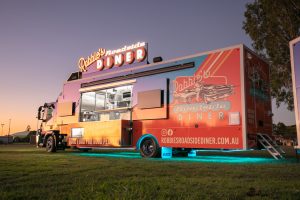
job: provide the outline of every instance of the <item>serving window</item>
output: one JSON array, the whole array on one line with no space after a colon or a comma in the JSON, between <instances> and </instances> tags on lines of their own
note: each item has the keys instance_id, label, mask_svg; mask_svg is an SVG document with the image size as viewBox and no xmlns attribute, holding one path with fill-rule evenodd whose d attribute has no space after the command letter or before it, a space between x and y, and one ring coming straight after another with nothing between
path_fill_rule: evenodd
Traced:
<instances>
[{"instance_id":1,"label":"serving window","mask_svg":"<svg viewBox=\"0 0 300 200\"><path fill-rule=\"evenodd\" d=\"M102 121L120 119L124 119L128 118L128 110L131 106L132 100L132 85L127 85L125 86L120 86L112 88L107 89L103 89L90 92L85 92L81 94L80 121Z\"/></svg>"}]
</instances>

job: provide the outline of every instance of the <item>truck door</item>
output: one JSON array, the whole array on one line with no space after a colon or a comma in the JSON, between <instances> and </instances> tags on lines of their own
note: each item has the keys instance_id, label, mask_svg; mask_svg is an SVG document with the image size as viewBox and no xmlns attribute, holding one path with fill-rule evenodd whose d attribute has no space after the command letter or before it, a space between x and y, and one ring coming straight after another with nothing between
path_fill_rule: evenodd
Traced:
<instances>
[{"instance_id":1,"label":"truck door","mask_svg":"<svg viewBox=\"0 0 300 200\"><path fill-rule=\"evenodd\" d=\"M272 111L271 106L270 87L269 72L269 68L267 63L260 59L255 55L247 51L245 53L245 64L246 64L245 68L246 98L246 102L247 130L248 134L264 133L271 134L272 132Z\"/></svg>"}]
</instances>

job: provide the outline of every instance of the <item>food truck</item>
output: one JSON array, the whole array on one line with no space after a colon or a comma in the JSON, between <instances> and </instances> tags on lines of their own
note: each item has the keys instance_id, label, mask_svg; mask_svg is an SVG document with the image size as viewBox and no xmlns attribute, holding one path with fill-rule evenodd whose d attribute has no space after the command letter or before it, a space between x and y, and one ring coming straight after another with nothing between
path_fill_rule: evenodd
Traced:
<instances>
[{"instance_id":1,"label":"food truck","mask_svg":"<svg viewBox=\"0 0 300 200\"><path fill-rule=\"evenodd\" d=\"M279 159L281 155L272 139L272 115L269 80L269 68L267 63L242 44L220 49L164 61L159 57L155 57L150 64L148 60L148 45L144 42L137 43L113 50L101 48L87 57L80 58L78 62L79 71L73 73L63 85L62 90L56 101L45 104L38 109L38 118L41 122L37 142L39 146L46 147L48 152L52 152L69 147L85 150L96 148L134 148L140 151L142 157L159 157L176 151L188 153L196 149L236 149L245 150L255 148L266 148L274 158Z\"/></svg>"},{"instance_id":2,"label":"food truck","mask_svg":"<svg viewBox=\"0 0 300 200\"><path fill-rule=\"evenodd\" d=\"M293 89L294 99L295 117L296 121L297 139L297 144L295 147L295 149L297 153L297 155L300 154L300 126L299 122L300 116L300 90L300 37L299 37L291 41L290 42L290 49L291 67L292 75Z\"/></svg>"}]
</instances>

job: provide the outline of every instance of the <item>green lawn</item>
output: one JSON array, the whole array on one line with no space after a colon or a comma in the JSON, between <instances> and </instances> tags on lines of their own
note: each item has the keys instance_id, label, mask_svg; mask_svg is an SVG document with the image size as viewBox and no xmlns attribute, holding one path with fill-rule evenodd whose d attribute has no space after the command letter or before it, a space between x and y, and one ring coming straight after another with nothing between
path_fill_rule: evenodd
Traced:
<instances>
[{"instance_id":1,"label":"green lawn","mask_svg":"<svg viewBox=\"0 0 300 200\"><path fill-rule=\"evenodd\" d=\"M286 161L273 161L265 151L261 152L254 151L250 152L219 153L213 152L200 152L201 156L195 159L174 158L170 160L154 159L141 159L137 153L131 152L109 152L75 153L71 150L50 154L43 149L38 149L29 145L17 145L0 145L0 199L121 199L300 199L300 163L296 163L292 150L289 150ZM227 162L236 159L236 163ZM258 162L254 161L258 158Z\"/></svg>"}]
</instances>

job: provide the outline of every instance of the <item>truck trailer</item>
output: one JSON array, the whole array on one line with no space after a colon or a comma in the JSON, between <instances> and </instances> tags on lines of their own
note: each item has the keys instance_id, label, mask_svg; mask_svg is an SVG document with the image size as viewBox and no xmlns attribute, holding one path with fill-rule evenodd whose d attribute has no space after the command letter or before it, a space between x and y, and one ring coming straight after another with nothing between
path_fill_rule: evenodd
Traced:
<instances>
[{"instance_id":1,"label":"truck trailer","mask_svg":"<svg viewBox=\"0 0 300 200\"><path fill-rule=\"evenodd\" d=\"M244 150L256 148L266 148L276 160L282 157L272 138L272 113L270 92L269 65L248 48L242 44L220 49L164 61L159 57L154 58L152 63L148 62L148 54L147 43L143 42L138 43L113 50L100 49L86 58L80 58L78 63L79 71L73 73L63 85L62 91L54 102L46 103L38 109L38 119L42 121L38 131L37 142L38 146L45 147L48 152L53 152L70 147L82 150L87 150L95 148L135 148L144 157L159 157L165 154L163 150L188 153L196 149L235 149Z\"/></svg>"}]
</instances>

